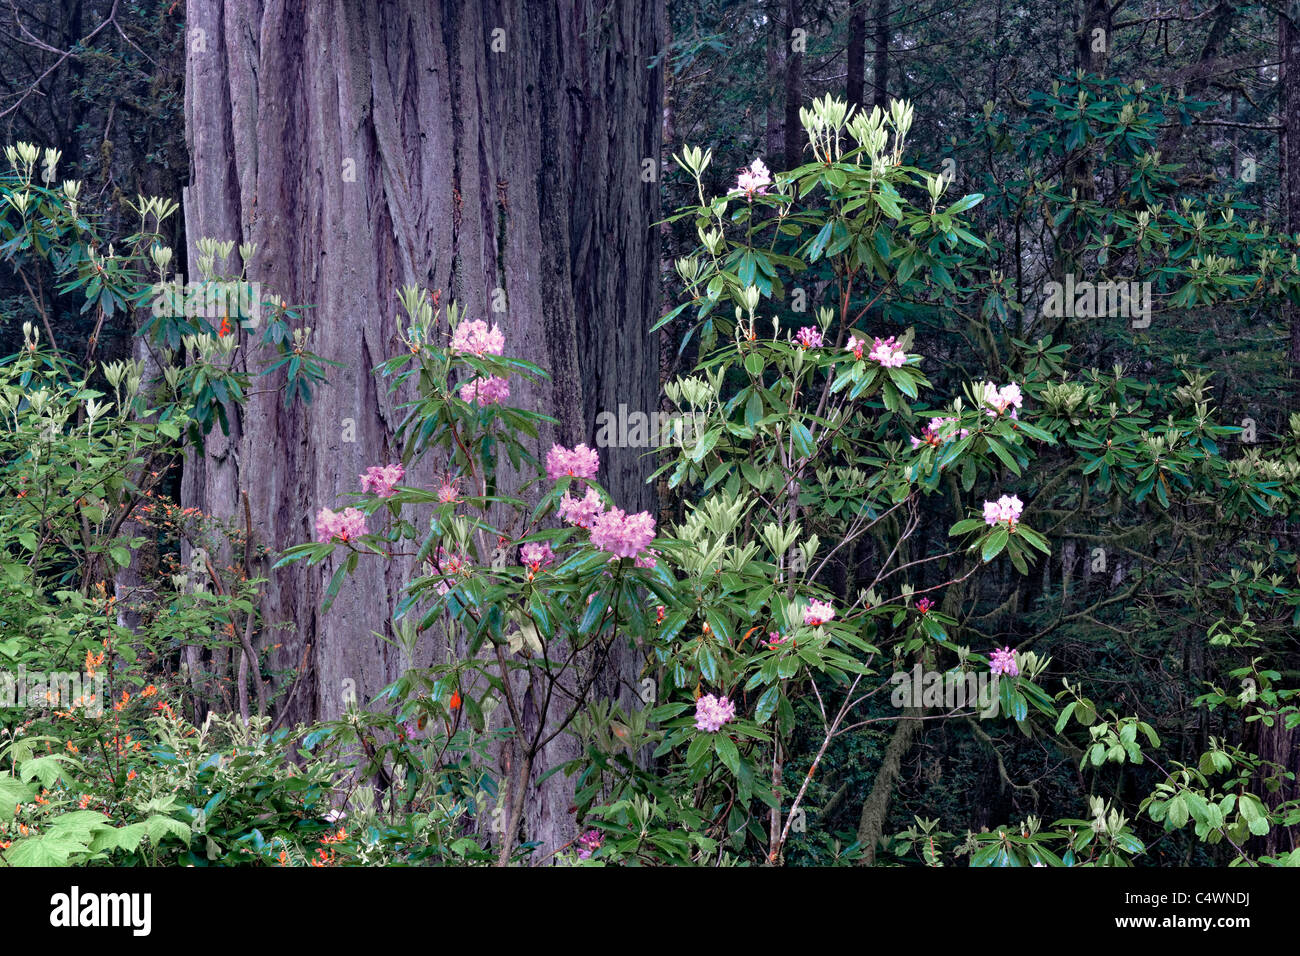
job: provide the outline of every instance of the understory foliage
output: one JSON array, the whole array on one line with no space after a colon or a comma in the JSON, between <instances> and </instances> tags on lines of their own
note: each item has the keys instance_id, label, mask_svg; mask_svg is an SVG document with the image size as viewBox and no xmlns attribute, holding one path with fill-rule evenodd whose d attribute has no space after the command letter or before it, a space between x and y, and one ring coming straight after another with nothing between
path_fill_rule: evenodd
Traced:
<instances>
[{"instance_id":1,"label":"understory foliage","mask_svg":"<svg viewBox=\"0 0 1300 956\"><path fill-rule=\"evenodd\" d=\"M1149 152L1159 101L1152 92L1103 84L1035 99L1036 119L1019 132L1029 161L1047 164L1064 141L1047 131L1079 96L1102 97L1086 129L1119 192L1100 199L1008 180L960 197L942 173L910 163L911 104L859 111L828 96L802 111L808 162L776 173L757 159L715 196L709 150L688 147L676 158L695 197L668 220L693 238L675 266L682 296L658 326L672 329L689 371L668 381L655 480L669 490L660 514L628 514L600 483L600 447L535 449L547 415L511 404L511 388L547 377L509 333L418 287L404 287L405 348L373 370L380 384L406 397L397 461L373 463L348 497L313 515L317 538L268 557L251 528L176 509L166 490L183 442L201 443L251 387L228 359L240 347L268 349L289 401L309 401L330 363L308 351L302 309L269 301L260 335L239 313L215 323L163 310L141 330L152 361L75 361L29 325L23 350L0 363L0 661L7 672L78 673L93 689L0 701L0 809L0 858L9 865L88 862L319 865L370 863L1156 865L1169 853L1227 865L1296 865L1297 850L1270 837L1300 824L1292 771L1261 754L1266 731L1300 726L1287 655L1300 614L1294 542L1300 415L1273 442L1252 444L1218 412L1213 371L1190 356L1143 346L1140 365L1097 367L1031 290L999 264L1005 243L977 217L1040 215L1072 239L1055 275L1150 285L1154 313L1170 320L1259 310L1298 296L1292 242L1249 220L1256 211L1231 197L1185 196ZM285 728L275 716L294 679L264 671L276 627L258 616L259 587L285 563L302 562L329 577L325 611L362 561L412 563L394 621L371 622L411 663L400 679L335 722ZM76 186L37 185L35 150L22 146L1 186L0 256L19 265L39 259L62 276L61 293L103 313L144 303L147 278L167 279L169 258L155 231L167 205L141 199L141 230L105 255L76 209ZM941 815L890 824L900 756L920 733L959 733L1010 798L992 811L963 801L957 766L939 774ZM522 828L537 770L573 778L575 838L543 855ZM1110 677L1151 663L1179 669L1187 690L1181 699L1115 697ZM205 240L205 282L241 282L256 249L239 249L242 269L222 271L234 248ZM123 591L118 578L146 548L161 556L154 577ZM1114 636L1107 673L1077 665L1100 631ZM428 489L404 483L416 461L431 459L441 480ZM546 745L564 735L579 756L542 768ZM181 566L182 543L203 559Z\"/></svg>"}]
</instances>

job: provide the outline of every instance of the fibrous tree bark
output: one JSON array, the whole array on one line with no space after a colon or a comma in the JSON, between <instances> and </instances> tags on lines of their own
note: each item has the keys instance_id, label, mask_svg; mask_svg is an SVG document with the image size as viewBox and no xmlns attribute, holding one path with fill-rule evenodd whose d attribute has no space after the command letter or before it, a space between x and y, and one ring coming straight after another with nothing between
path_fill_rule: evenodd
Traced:
<instances>
[{"instance_id":1,"label":"fibrous tree bark","mask_svg":"<svg viewBox=\"0 0 1300 956\"><path fill-rule=\"evenodd\" d=\"M657 351L649 330L656 317L658 183L663 78L647 62L659 50L664 22L662 0L560 0L556 3L305 0L189 0L186 117L193 176L184 201L191 264L199 237L257 243L248 278L289 303L308 303L312 350L342 364L307 405L285 406L272 375L241 411L231 408L229 436L214 428L203 454L186 461L183 502L232 519L248 493L256 536L274 551L311 539L313 514L322 506L336 507L367 466L398 460L392 434L403 412L370 370L401 348L395 290L416 283L462 305L469 317L501 323L510 353L535 361L553 375L545 385L513 384L512 404L539 408L560 421L535 444L594 442L596 413L619 408L654 411ZM396 560L362 562L326 615L319 612L328 572L296 565L272 572L261 609L267 626L260 641L280 645L272 664L293 669L312 647L288 716L292 720L337 718L352 688L362 703L409 664L375 633L391 635L393 609L414 569ZM647 462L636 448L602 450L601 481L629 512L650 507ZM555 775L529 805L524 835L551 847L568 838L563 777ZM243 332L239 354L252 371L258 366L256 336ZM410 471L407 484L432 481L432 462Z\"/></svg>"}]
</instances>

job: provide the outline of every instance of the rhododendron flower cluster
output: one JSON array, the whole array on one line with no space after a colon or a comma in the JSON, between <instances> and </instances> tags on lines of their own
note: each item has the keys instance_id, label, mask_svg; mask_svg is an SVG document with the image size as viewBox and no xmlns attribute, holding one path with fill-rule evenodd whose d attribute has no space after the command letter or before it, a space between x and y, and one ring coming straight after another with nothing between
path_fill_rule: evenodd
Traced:
<instances>
[{"instance_id":1,"label":"rhododendron flower cluster","mask_svg":"<svg viewBox=\"0 0 1300 956\"><path fill-rule=\"evenodd\" d=\"M927 614L933 607L934 602L931 599L922 597L918 600L916 606L920 614Z\"/></svg>"},{"instance_id":2,"label":"rhododendron flower cluster","mask_svg":"<svg viewBox=\"0 0 1300 956\"><path fill-rule=\"evenodd\" d=\"M596 850L599 849L603 842L603 838L601 834L598 830L593 829L585 832L578 838L577 843L579 848L578 853L579 859L584 860L589 859Z\"/></svg>"},{"instance_id":3,"label":"rhododendron flower cluster","mask_svg":"<svg viewBox=\"0 0 1300 956\"><path fill-rule=\"evenodd\" d=\"M321 509L317 516L315 525L317 540L321 542L328 542L336 538L346 541L366 533L365 516L358 508L351 507L337 513L327 508Z\"/></svg>"},{"instance_id":4,"label":"rhododendron flower cluster","mask_svg":"<svg viewBox=\"0 0 1300 956\"><path fill-rule=\"evenodd\" d=\"M579 499L572 497L567 491L563 496L559 504L559 512L563 521L579 527L590 528L595 519L604 509L604 504L596 490L588 487L584 497Z\"/></svg>"},{"instance_id":5,"label":"rhododendron flower cluster","mask_svg":"<svg viewBox=\"0 0 1300 956\"><path fill-rule=\"evenodd\" d=\"M906 362L907 356L905 352L895 344L896 338L892 336L885 340L875 338L872 350L868 354L868 358L879 363L883 368L902 367Z\"/></svg>"},{"instance_id":6,"label":"rhododendron flower cluster","mask_svg":"<svg viewBox=\"0 0 1300 956\"><path fill-rule=\"evenodd\" d=\"M990 659L990 672L995 675L1019 676L1019 669L1014 657L1014 653L1008 646L992 651Z\"/></svg>"},{"instance_id":7,"label":"rhododendron flower cluster","mask_svg":"<svg viewBox=\"0 0 1300 956\"><path fill-rule=\"evenodd\" d=\"M913 449L917 449L922 445L929 445L935 447L959 437L966 438L969 434L969 429L961 429L959 433L954 427L958 419L950 417L935 417L930 419L920 438L914 436L910 438Z\"/></svg>"},{"instance_id":8,"label":"rhododendron flower cluster","mask_svg":"<svg viewBox=\"0 0 1300 956\"><path fill-rule=\"evenodd\" d=\"M810 601L804 611L803 620L805 625L814 627L819 626L833 619L835 615L834 608L828 603L815 600Z\"/></svg>"},{"instance_id":9,"label":"rhododendron flower cluster","mask_svg":"<svg viewBox=\"0 0 1300 956\"><path fill-rule=\"evenodd\" d=\"M541 567L554 561L555 555L549 543L530 542L523 545L520 550L521 563L528 567L533 574L537 573Z\"/></svg>"},{"instance_id":10,"label":"rhododendron flower cluster","mask_svg":"<svg viewBox=\"0 0 1300 956\"><path fill-rule=\"evenodd\" d=\"M445 504L450 503L455 503L459 501L459 487L457 478L444 479L437 490L438 501Z\"/></svg>"},{"instance_id":11,"label":"rhododendron flower cluster","mask_svg":"<svg viewBox=\"0 0 1300 956\"><path fill-rule=\"evenodd\" d=\"M1019 385L1014 383L1000 387L992 382L984 382L981 388L980 398L987 407L986 414L996 417L1010 410L1010 417L1014 419L1018 417L1016 410L1022 406L1023 398Z\"/></svg>"},{"instance_id":12,"label":"rhododendron flower cluster","mask_svg":"<svg viewBox=\"0 0 1300 956\"><path fill-rule=\"evenodd\" d=\"M359 476L362 491L371 493L383 498L391 497L394 493L395 485L402 480L405 474L403 466L399 463L382 466L370 466L365 473Z\"/></svg>"},{"instance_id":13,"label":"rhododendron flower cluster","mask_svg":"<svg viewBox=\"0 0 1300 956\"><path fill-rule=\"evenodd\" d=\"M504 335L496 324L489 328L486 322L481 320L460 321L453 333L450 345L451 352L468 353L481 357L485 354L501 355L504 349Z\"/></svg>"},{"instance_id":14,"label":"rhododendron flower cluster","mask_svg":"<svg viewBox=\"0 0 1300 956\"><path fill-rule=\"evenodd\" d=\"M460 387L459 395L462 400L471 404L476 402L482 406L487 406L500 404L510 397L510 388L506 379L496 376L489 376L485 379L476 378Z\"/></svg>"},{"instance_id":15,"label":"rhododendron flower cluster","mask_svg":"<svg viewBox=\"0 0 1300 956\"><path fill-rule=\"evenodd\" d=\"M655 535L655 523L648 511L630 515L618 508L607 509L597 490L589 486L582 498L575 498L566 491L559 503L558 510L563 521L589 529L591 544L620 558L635 558L638 567L653 568L656 562L654 552L643 555ZM546 467L548 478L554 481L566 476L582 480L595 478L599 467L599 457L596 451L581 443L571 450L555 444L547 454Z\"/></svg>"},{"instance_id":16,"label":"rhododendron flower cluster","mask_svg":"<svg viewBox=\"0 0 1300 956\"><path fill-rule=\"evenodd\" d=\"M766 190L773 182L769 170L760 158L756 158L750 166L741 170L738 176L736 192L744 193L748 198L756 194L764 194Z\"/></svg>"},{"instance_id":17,"label":"rhododendron flower cluster","mask_svg":"<svg viewBox=\"0 0 1300 956\"><path fill-rule=\"evenodd\" d=\"M865 344L865 339L861 339L851 335L846 346L847 349L853 353L855 359L861 360L864 353Z\"/></svg>"},{"instance_id":18,"label":"rhododendron flower cluster","mask_svg":"<svg viewBox=\"0 0 1300 956\"><path fill-rule=\"evenodd\" d=\"M823 343L823 337L821 332L815 327L803 327L796 333L796 339L801 347L806 349L821 347Z\"/></svg>"},{"instance_id":19,"label":"rhododendron flower cluster","mask_svg":"<svg viewBox=\"0 0 1300 956\"><path fill-rule=\"evenodd\" d=\"M592 524L590 536L592 545L622 558L633 558L646 549L655 536L655 521L647 511L628 516L622 509L612 508L596 516Z\"/></svg>"},{"instance_id":20,"label":"rhododendron flower cluster","mask_svg":"<svg viewBox=\"0 0 1300 956\"><path fill-rule=\"evenodd\" d=\"M1003 522L1013 526L1018 522L1023 510L1023 504L1017 496L1008 496L1004 495L996 501L985 501L984 506L984 522L991 526Z\"/></svg>"},{"instance_id":21,"label":"rhododendron flower cluster","mask_svg":"<svg viewBox=\"0 0 1300 956\"><path fill-rule=\"evenodd\" d=\"M725 696L718 698L709 693L697 699L696 703L695 726L697 730L713 733L735 718L735 705Z\"/></svg>"},{"instance_id":22,"label":"rhododendron flower cluster","mask_svg":"<svg viewBox=\"0 0 1300 956\"><path fill-rule=\"evenodd\" d=\"M583 479L595 479L599 465L598 453L584 444L580 444L569 450L555 443L547 454L546 465L548 480L555 481L565 476Z\"/></svg>"}]
</instances>

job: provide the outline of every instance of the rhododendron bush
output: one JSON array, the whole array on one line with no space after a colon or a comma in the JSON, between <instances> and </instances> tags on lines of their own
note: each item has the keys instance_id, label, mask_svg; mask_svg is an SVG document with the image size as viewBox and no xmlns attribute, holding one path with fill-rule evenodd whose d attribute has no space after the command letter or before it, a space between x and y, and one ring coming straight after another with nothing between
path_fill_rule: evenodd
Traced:
<instances>
[{"instance_id":1,"label":"rhododendron bush","mask_svg":"<svg viewBox=\"0 0 1300 956\"><path fill-rule=\"evenodd\" d=\"M911 331L887 335L869 326L874 303L855 299L854 286L891 269L890 235L906 236L915 275L955 268L984 248L960 217L981 199L971 195L941 207L942 180L900 163L911 115L908 106L851 114L829 99L804 112L816 161L774 177L761 161L742 171L728 196L710 200L702 189L709 155L690 148L679 159L696 183L699 204L681 212L699 232L699 251L675 263L688 299L663 322L693 308L700 359L694 371L667 384L666 396L690 430L659 452L659 476L680 497L681 517L663 527L650 514L629 515L599 487L600 454L586 445L554 445L536 462L515 435L535 436L543 416L455 384L540 378L545 372L519 357L508 333L449 308L444 317L418 288L404 289L409 351L379 368L396 385L418 378L420 395L402 428L404 462L434 453L446 475L441 491L402 487L362 499L361 510L382 520L369 533L293 549L285 559L334 563L335 584L360 559L381 560L408 547L427 572L409 583L402 616L408 641L439 627L446 663L416 671L390 689L402 720L425 728L454 726L463 712L480 729L502 708L507 727L522 727L521 699L550 703L506 784L502 860L511 850L539 741L564 732L581 738L586 753L561 768L577 778L580 858L686 862L732 855L780 861L793 834L806 833L808 788L833 741L866 724L913 716L928 699L891 714L871 709L894 672L916 660L960 680L982 674L995 680L998 716L1029 734L1084 735L1084 763L1139 762L1160 741L1150 724L1132 715L1097 715L1082 682L1053 695L1038 682L1053 662L1027 649L966 645L961 620L967 585L1002 556L1023 575L1052 549L1021 492L1043 452L1095 423L1059 418L1061 347L1029 346L999 381L970 380L956 394L935 395ZM1144 850L1124 809L1085 793L1079 796L1080 819L971 837L962 851L975 863L1126 863ZM1166 426L1164 440L1130 435L1127 446L1168 440L1188 449L1176 462L1163 455L1157 493L1233 480L1207 451L1232 430L1200 417ZM635 651L642 706L578 693L556 702L549 695L582 654L610 655L618 642ZM831 262L833 281L813 324L788 323L777 306L785 282L819 262ZM866 543L879 558L862 578L844 579L844 560ZM493 493L506 458L526 475L519 496ZM833 849L833 859L857 859L883 834L865 825L856 844ZM947 542L922 535L926 524L947 512ZM1220 828L1250 825L1250 811L1228 809ZM425 533L408 514L419 506L433 507ZM788 762L799 738L807 754Z\"/></svg>"}]
</instances>

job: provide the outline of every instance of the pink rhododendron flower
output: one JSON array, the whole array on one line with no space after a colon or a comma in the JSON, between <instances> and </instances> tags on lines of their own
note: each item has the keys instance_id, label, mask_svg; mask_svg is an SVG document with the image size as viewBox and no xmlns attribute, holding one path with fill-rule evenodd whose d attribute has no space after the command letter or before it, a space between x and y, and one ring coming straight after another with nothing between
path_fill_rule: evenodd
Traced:
<instances>
[{"instance_id":1,"label":"pink rhododendron flower","mask_svg":"<svg viewBox=\"0 0 1300 956\"><path fill-rule=\"evenodd\" d=\"M635 566L639 568L650 569L655 569L657 562L658 552L653 549L648 549L635 557Z\"/></svg>"},{"instance_id":2,"label":"pink rhododendron flower","mask_svg":"<svg viewBox=\"0 0 1300 956\"><path fill-rule=\"evenodd\" d=\"M864 339L860 339L855 336L850 336L846 348L854 354L855 359L862 359L866 342Z\"/></svg>"},{"instance_id":3,"label":"pink rhododendron flower","mask_svg":"<svg viewBox=\"0 0 1300 956\"><path fill-rule=\"evenodd\" d=\"M929 445L935 447L959 437L964 438L969 435L969 430L961 428L959 436L955 427L957 419L950 417L941 418L936 417L931 419L920 438L914 437L910 438L913 449L918 448L922 445Z\"/></svg>"},{"instance_id":4,"label":"pink rhododendron flower","mask_svg":"<svg viewBox=\"0 0 1300 956\"><path fill-rule=\"evenodd\" d=\"M573 498L566 492L563 496L558 507L561 518L567 523L586 528L591 527L596 517L604 511L604 503L594 488L588 487L585 496L580 499Z\"/></svg>"},{"instance_id":5,"label":"pink rhododendron flower","mask_svg":"<svg viewBox=\"0 0 1300 956\"><path fill-rule=\"evenodd\" d=\"M696 704L695 726L697 730L714 733L727 723L735 718L735 705L725 696L719 698L709 693L697 699Z\"/></svg>"},{"instance_id":6,"label":"pink rhododendron flower","mask_svg":"<svg viewBox=\"0 0 1300 956\"><path fill-rule=\"evenodd\" d=\"M459 575L466 571L470 564L469 560L466 556L448 551L443 547L439 546L434 560L426 562L426 569L433 575L441 575L442 579L435 583L435 588L439 595L445 595L456 583L455 576Z\"/></svg>"},{"instance_id":7,"label":"pink rhododendron flower","mask_svg":"<svg viewBox=\"0 0 1300 956\"><path fill-rule=\"evenodd\" d=\"M315 524L317 540L321 542L328 542L336 538L346 541L366 533L365 516L358 508L350 507L338 513L326 508L319 511Z\"/></svg>"},{"instance_id":8,"label":"pink rhododendron flower","mask_svg":"<svg viewBox=\"0 0 1300 956\"><path fill-rule=\"evenodd\" d=\"M487 406L500 404L511 396L508 381L496 376L490 376L486 379L478 378L461 386L458 394L462 400L471 404L476 402L481 406Z\"/></svg>"},{"instance_id":9,"label":"pink rhododendron flower","mask_svg":"<svg viewBox=\"0 0 1300 956\"><path fill-rule=\"evenodd\" d=\"M470 353L481 357L485 354L501 355L504 349L504 336L497 325L493 325L490 329L485 321L481 320L461 321L453 332L450 347L451 352Z\"/></svg>"},{"instance_id":10,"label":"pink rhododendron flower","mask_svg":"<svg viewBox=\"0 0 1300 956\"><path fill-rule=\"evenodd\" d=\"M868 358L879 363L883 367L902 367L906 362L907 356L905 352L895 344L895 337L892 336L884 340L875 337L873 348L869 354Z\"/></svg>"},{"instance_id":11,"label":"pink rhododendron flower","mask_svg":"<svg viewBox=\"0 0 1300 956\"><path fill-rule=\"evenodd\" d=\"M763 194L772 183L770 172L760 158L756 158L750 167L742 169L738 176L736 192L742 192L748 197L758 194Z\"/></svg>"},{"instance_id":12,"label":"pink rhododendron flower","mask_svg":"<svg viewBox=\"0 0 1300 956\"><path fill-rule=\"evenodd\" d=\"M805 609L803 620L805 625L817 627L833 619L835 615L834 608L828 603L815 600L811 600Z\"/></svg>"},{"instance_id":13,"label":"pink rhododendron flower","mask_svg":"<svg viewBox=\"0 0 1300 956\"><path fill-rule=\"evenodd\" d=\"M452 479L444 479L437 490L437 496L440 503L455 503L459 501L459 479L454 478Z\"/></svg>"},{"instance_id":14,"label":"pink rhododendron flower","mask_svg":"<svg viewBox=\"0 0 1300 956\"><path fill-rule=\"evenodd\" d=\"M984 521L991 526L1003 522L1013 525L1018 522L1023 510L1023 504L1017 496L1008 496L1004 495L996 501L985 501L984 506Z\"/></svg>"},{"instance_id":15,"label":"pink rhododendron flower","mask_svg":"<svg viewBox=\"0 0 1300 956\"><path fill-rule=\"evenodd\" d=\"M981 388L981 399L985 405L990 406L986 410L987 414L995 417L1005 413L1010 409L1010 417L1014 419L1018 417L1016 410L1022 406L1023 398L1019 385L1015 383L1000 387L992 382L984 382Z\"/></svg>"},{"instance_id":16,"label":"pink rhododendron flower","mask_svg":"<svg viewBox=\"0 0 1300 956\"><path fill-rule=\"evenodd\" d=\"M394 487L405 476L404 467L399 463L382 466L371 466L359 477L362 491L372 493L380 497L386 498L394 495Z\"/></svg>"},{"instance_id":17,"label":"pink rhododendron flower","mask_svg":"<svg viewBox=\"0 0 1300 956\"><path fill-rule=\"evenodd\" d=\"M520 550L521 563L527 566L534 574L544 565L552 563L555 557L554 552L549 543L530 542L523 545Z\"/></svg>"},{"instance_id":18,"label":"pink rhododendron flower","mask_svg":"<svg viewBox=\"0 0 1300 956\"><path fill-rule=\"evenodd\" d=\"M922 614L928 613L932 608L934 603L931 599L922 597L918 600L916 606L918 611Z\"/></svg>"},{"instance_id":19,"label":"pink rhododendron flower","mask_svg":"<svg viewBox=\"0 0 1300 956\"><path fill-rule=\"evenodd\" d=\"M786 642L787 638L781 635L776 631L769 632L767 641L765 643L768 648L776 648Z\"/></svg>"},{"instance_id":20,"label":"pink rhododendron flower","mask_svg":"<svg viewBox=\"0 0 1300 956\"><path fill-rule=\"evenodd\" d=\"M647 511L628 516L622 509L613 508L596 516L591 526L590 539L594 547L624 558L634 558L653 541L655 534L655 521Z\"/></svg>"},{"instance_id":21,"label":"pink rhododendron flower","mask_svg":"<svg viewBox=\"0 0 1300 956\"><path fill-rule=\"evenodd\" d=\"M821 333L816 327L803 327L796 333L796 339L802 348L814 348L821 347L823 343L823 338Z\"/></svg>"},{"instance_id":22,"label":"pink rhododendron flower","mask_svg":"<svg viewBox=\"0 0 1300 956\"><path fill-rule=\"evenodd\" d=\"M593 829L587 831L580 836L577 841L579 848L578 855L579 859L584 860L589 859L596 850L599 849L603 842L603 838L601 834L598 830Z\"/></svg>"},{"instance_id":23,"label":"pink rhododendron flower","mask_svg":"<svg viewBox=\"0 0 1300 956\"><path fill-rule=\"evenodd\" d=\"M990 659L990 672L995 675L1018 676L1019 670L1014 657L1014 652L1008 647L993 650Z\"/></svg>"},{"instance_id":24,"label":"pink rhododendron flower","mask_svg":"<svg viewBox=\"0 0 1300 956\"><path fill-rule=\"evenodd\" d=\"M548 479L554 481L565 476L583 479L595 479L599 466L599 457L597 452L584 444L579 444L570 450L554 443L547 455L546 466Z\"/></svg>"}]
</instances>

